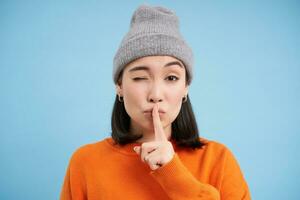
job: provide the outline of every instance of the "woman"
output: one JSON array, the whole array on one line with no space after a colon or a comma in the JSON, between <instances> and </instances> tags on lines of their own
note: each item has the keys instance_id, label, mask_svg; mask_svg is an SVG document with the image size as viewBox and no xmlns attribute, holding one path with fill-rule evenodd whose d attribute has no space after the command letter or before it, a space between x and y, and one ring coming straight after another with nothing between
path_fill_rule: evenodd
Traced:
<instances>
[{"instance_id":1,"label":"woman","mask_svg":"<svg viewBox=\"0 0 300 200\"><path fill-rule=\"evenodd\" d=\"M180 34L177 15L171 10L161 7L153 7L146 5L141 5L134 13L131 20L130 29L123 39L114 59L113 77L116 87L116 96L112 116L112 136L96 143L83 146L74 153L70 161L61 194L61 199L67 200L100 199L150 199L170 199L174 200L193 199L222 199L231 200L250 199L249 189L237 162L232 153L222 144L204 139L199 137L197 126L188 94L188 88L193 78L193 55L191 50Z\"/></svg>"}]
</instances>

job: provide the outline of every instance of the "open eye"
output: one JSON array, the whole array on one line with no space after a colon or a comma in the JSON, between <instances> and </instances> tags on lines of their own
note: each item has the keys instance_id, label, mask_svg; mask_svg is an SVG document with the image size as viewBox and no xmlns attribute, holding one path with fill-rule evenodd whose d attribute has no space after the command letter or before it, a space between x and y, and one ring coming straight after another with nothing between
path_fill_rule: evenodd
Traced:
<instances>
[{"instance_id":1,"label":"open eye","mask_svg":"<svg viewBox=\"0 0 300 200\"><path fill-rule=\"evenodd\" d=\"M171 75L166 78L171 81L175 81L179 80L179 78L173 75Z\"/></svg>"}]
</instances>

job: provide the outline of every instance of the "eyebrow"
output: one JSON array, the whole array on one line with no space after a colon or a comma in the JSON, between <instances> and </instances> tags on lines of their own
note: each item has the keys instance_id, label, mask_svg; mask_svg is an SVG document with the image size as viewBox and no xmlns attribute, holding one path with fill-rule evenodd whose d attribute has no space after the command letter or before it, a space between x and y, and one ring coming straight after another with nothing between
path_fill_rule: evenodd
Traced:
<instances>
[{"instance_id":1,"label":"eyebrow","mask_svg":"<svg viewBox=\"0 0 300 200\"><path fill-rule=\"evenodd\" d=\"M137 66L132 68L128 71L131 72L140 70L144 70L149 71L149 67L147 66ZM165 65L164 66L164 67L168 67L173 65L177 65L182 68L184 68L182 64L180 62L176 61L171 61L173 62L170 62Z\"/></svg>"}]
</instances>

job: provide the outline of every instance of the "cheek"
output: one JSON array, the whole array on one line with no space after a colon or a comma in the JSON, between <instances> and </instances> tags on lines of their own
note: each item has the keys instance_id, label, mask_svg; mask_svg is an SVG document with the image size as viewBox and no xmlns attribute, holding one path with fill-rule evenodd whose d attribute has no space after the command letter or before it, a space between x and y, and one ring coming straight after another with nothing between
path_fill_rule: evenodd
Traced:
<instances>
[{"instance_id":1,"label":"cheek","mask_svg":"<svg viewBox=\"0 0 300 200\"><path fill-rule=\"evenodd\" d=\"M132 102L139 102L141 98L142 98L144 93L142 88L134 86L129 84L125 87L124 88L124 92L123 92L125 100L126 98L127 100L127 101L131 103Z\"/></svg>"},{"instance_id":2,"label":"cheek","mask_svg":"<svg viewBox=\"0 0 300 200\"><path fill-rule=\"evenodd\" d=\"M140 112L140 106L139 106L143 101L144 93L142 89L135 86L134 88L132 85L126 85L128 86L124 87L123 93L124 99L124 105L127 112L130 116L134 115L135 112Z\"/></svg>"},{"instance_id":3,"label":"cheek","mask_svg":"<svg viewBox=\"0 0 300 200\"><path fill-rule=\"evenodd\" d=\"M169 99L169 110L170 114L169 116L171 121L175 120L179 113L182 105L182 99L184 95L184 93L182 92L175 92L177 93L170 94Z\"/></svg>"},{"instance_id":4,"label":"cheek","mask_svg":"<svg viewBox=\"0 0 300 200\"><path fill-rule=\"evenodd\" d=\"M184 92L183 90L173 89L175 90L170 90L170 92L168 96L168 100L171 106L178 107L180 104L181 106L183 95L184 97Z\"/></svg>"}]
</instances>

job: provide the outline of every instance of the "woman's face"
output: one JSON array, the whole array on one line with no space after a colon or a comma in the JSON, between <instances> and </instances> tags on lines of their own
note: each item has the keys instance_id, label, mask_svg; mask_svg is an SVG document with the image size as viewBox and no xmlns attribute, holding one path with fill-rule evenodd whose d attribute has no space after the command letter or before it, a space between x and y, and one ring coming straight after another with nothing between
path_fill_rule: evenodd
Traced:
<instances>
[{"instance_id":1,"label":"woman's face","mask_svg":"<svg viewBox=\"0 0 300 200\"><path fill-rule=\"evenodd\" d=\"M135 60L126 66L123 72L120 85L116 85L117 93L122 96L123 96L125 109L131 119L131 126L134 130L145 131L153 130L153 125L151 112L155 103L159 104L161 122L164 128L169 128L171 124L176 118L181 108L182 102L182 98L188 94L188 87L186 84L186 72L184 66L180 60L170 56L148 56Z\"/></svg>"}]
</instances>

